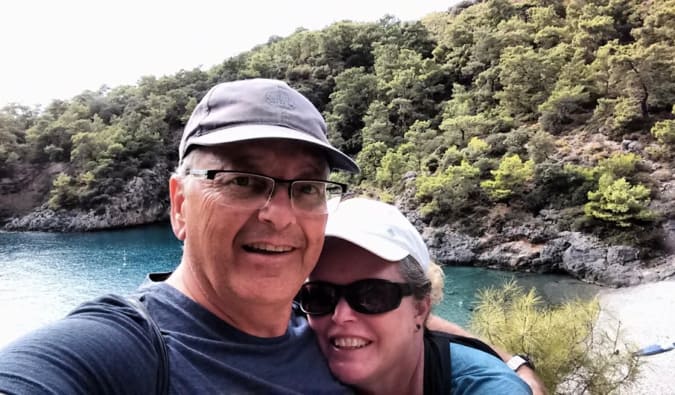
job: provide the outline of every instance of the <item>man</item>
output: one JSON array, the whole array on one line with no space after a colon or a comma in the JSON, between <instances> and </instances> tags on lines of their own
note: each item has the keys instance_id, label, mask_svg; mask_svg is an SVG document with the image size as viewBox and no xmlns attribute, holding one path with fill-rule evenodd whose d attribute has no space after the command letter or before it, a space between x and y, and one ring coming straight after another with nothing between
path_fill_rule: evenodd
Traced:
<instances>
[{"instance_id":1,"label":"man","mask_svg":"<svg viewBox=\"0 0 675 395\"><path fill-rule=\"evenodd\" d=\"M354 161L327 143L325 122L317 110L307 99L281 81L257 79L220 84L212 88L196 107L184 131L179 150L179 167L170 180L171 224L176 237L185 243L181 263L167 280L141 289L138 296L153 320L146 320L143 312L118 297L104 297L82 305L64 319L24 337L0 351L0 393L131 393L148 394L161 392L167 380L170 393L343 393L349 391L332 377L304 318L297 317L291 312L292 299L317 262L322 247L327 214L347 188L327 180L331 170L359 171ZM161 330L161 337L153 333L153 321Z\"/></svg>"}]
</instances>

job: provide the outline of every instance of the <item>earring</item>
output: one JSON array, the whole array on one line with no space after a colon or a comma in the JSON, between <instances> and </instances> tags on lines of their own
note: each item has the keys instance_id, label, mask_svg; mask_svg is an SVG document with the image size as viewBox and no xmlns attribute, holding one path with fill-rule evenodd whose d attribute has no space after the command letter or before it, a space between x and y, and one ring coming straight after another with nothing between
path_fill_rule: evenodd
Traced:
<instances>
[{"instance_id":1,"label":"earring","mask_svg":"<svg viewBox=\"0 0 675 395\"><path fill-rule=\"evenodd\" d=\"M416 324L416 331L419 331L421 329L421 325L420 324Z\"/></svg>"}]
</instances>

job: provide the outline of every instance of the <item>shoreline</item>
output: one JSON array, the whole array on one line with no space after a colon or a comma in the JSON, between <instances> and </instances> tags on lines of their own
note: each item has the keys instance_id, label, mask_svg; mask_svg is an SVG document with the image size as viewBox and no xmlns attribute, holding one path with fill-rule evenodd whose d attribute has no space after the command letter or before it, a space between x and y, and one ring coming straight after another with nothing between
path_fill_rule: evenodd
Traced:
<instances>
[{"instance_id":1,"label":"shoreline","mask_svg":"<svg viewBox=\"0 0 675 395\"><path fill-rule=\"evenodd\" d=\"M665 280L623 288L603 289L598 294L601 310L598 320L599 327L620 323L620 329L625 340L633 345L638 349L653 344L675 343L675 278L671 278ZM642 362L638 379L635 386L629 389L628 394L672 394L675 390L675 350L653 355L639 357Z\"/></svg>"}]
</instances>

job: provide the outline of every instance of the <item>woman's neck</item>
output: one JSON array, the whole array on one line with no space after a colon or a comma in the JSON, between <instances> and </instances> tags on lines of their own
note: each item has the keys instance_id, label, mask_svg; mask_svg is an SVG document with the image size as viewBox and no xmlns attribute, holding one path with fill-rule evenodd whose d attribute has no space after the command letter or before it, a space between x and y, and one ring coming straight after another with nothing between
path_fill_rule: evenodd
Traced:
<instances>
[{"instance_id":1,"label":"woman's neck","mask_svg":"<svg viewBox=\"0 0 675 395\"><path fill-rule=\"evenodd\" d=\"M360 394L371 395L406 394L415 395L422 395L424 390L423 386L424 382L424 347L420 330L420 336L413 341L420 346L415 349L415 354L407 357L395 365L400 368L389 371L387 377L379 377L372 381L355 386L356 392Z\"/></svg>"}]
</instances>

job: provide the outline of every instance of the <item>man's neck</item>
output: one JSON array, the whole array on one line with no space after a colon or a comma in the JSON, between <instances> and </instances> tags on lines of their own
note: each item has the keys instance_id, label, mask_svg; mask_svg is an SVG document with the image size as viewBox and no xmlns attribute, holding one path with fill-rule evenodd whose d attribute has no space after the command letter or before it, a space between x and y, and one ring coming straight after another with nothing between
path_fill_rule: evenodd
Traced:
<instances>
[{"instance_id":1,"label":"man's neck","mask_svg":"<svg viewBox=\"0 0 675 395\"><path fill-rule=\"evenodd\" d=\"M239 301L233 296L228 298L218 297L204 289L184 264L180 264L166 281L170 285L230 325L243 332L253 336L266 338L283 336L286 332L288 327L292 305L291 301L284 304L268 304Z\"/></svg>"}]
</instances>

